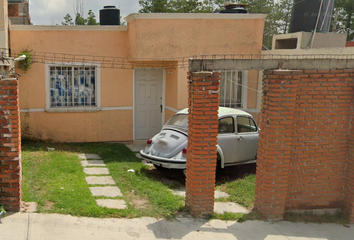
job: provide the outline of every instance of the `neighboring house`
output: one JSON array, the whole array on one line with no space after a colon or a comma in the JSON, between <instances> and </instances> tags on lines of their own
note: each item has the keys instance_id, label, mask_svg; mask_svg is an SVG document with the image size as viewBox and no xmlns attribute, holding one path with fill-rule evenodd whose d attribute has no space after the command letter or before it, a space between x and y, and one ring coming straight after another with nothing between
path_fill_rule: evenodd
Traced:
<instances>
[{"instance_id":1,"label":"neighboring house","mask_svg":"<svg viewBox=\"0 0 354 240\"><path fill-rule=\"evenodd\" d=\"M31 51L38 62L20 77L20 100L22 137L74 142L127 141L149 138L158 132L166 121L177 111L187 107L188 95L187 82L188 63L187 59L195 55L232 54L254 54L258 56L261 52L265 14L221 14L217 13L197 14L164 14L131 14L126 18L127 26L36 26L14 25L10 26L10 46L13 53L26 49ZM245 109L253 114L258 120L260 95L259 90L258 71L235 71L222 73L220 105ZM109 59L119 58L133 66L125 69L118 65L113 68L105 68ZM88 57L72 60L65 60L49 53L62 53ZM53 59L39 57L40 53L46 53ZM150 63L159 63L153 69Z\"/></svg>"},{"instance_id":2,"label":"neighboring house","mask_svg":"<svg viewBox=\"0 0 354 240\"><path fill-rule=\"evenodd\" d=\"M31 24L31 20L29 12L29 1L27 0L8 0L8 15L11 22L11 24L20 25L29 25Z\"/></svg>"}]
</instances>

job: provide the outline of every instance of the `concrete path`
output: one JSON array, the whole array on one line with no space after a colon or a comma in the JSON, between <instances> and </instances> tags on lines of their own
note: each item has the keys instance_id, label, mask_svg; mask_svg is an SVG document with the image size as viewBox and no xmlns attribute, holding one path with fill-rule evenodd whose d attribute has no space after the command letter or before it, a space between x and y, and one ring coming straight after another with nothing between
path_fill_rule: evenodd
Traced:
<instances>
[{"instance_id":1,"label":"concrete path","mask_svg":"<svg viewBox=\"0 0 354 240\"><path fill-rule=\"evenodd\" d=\"M246 213L244 214L251 212L248 209L236 203L230 202L214 202L214 212L220 214L222 214L226 212L233 213ZM185 197L186 193L185 187L180 189L170 190L173 194L183 197ZM215 196L214 196L216 200L222 198L227 198L230 196L226 193L221 191L216 190L215 192Z\"/></svg>"},{"instance_id":2,"label":"concrete path","mask_svg":"<svg viewBox=\"0 0 354 240\"><path fill-rule=\"evenodd\" d=\"M95 185L95 187L90 187L90 190L93 196L98 197L105 197L102 199L95 199L98 206L104 207L112 209L125 209L127 206L124 200L118 199L110 199L108 198L124 197L111 176L109 176L109 172L104 162L99 155L95 154L87 154L83 153L78 155L81 160L82 158L81 164L84 168L83 170L86 175L90 175L85 178L89 185Z\"/></svg>"},{"instance_id":3,"label":"concrete path","mask_svg":"<svg viewBox=\"0 0 354 240\"><path fill-rule=\"evenodd\" d=\"M45 239L56 240L68 239L73 240L94 240L139 239L150 240L157 239L161 240L168 239L201 240L284 240L349 240L353 239L354 233L354 224L345 226L334 224L319 224L280 222L247 221L243 223L239 223L234 221L209 220L203 220L191 218L179 218L169 221L164 219L158 220L151 218L127 219L107 219L85 218L73 217L68 215L48 214L24 213L17 213L3 219L3 223L0 226L0 240L41 240Z\"/></svg>"}]
</instances>

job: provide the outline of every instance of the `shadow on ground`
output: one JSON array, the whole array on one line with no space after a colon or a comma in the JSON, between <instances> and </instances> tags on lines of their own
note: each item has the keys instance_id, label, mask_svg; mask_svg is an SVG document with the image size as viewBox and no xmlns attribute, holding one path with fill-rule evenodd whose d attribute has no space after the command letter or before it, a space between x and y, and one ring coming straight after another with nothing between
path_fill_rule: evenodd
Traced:
<instances>
[{"instance_id":1,"label":"shadow on ground","mask_svg":"<svg viewBox=\"0 0 354 240\"><path fill-rule=\"evenodd\" d=\"M170 186L168 187L176 188L185 186L185 176L182 170L170 169L158 169L152 167L143 170L143 173L150 178L152 178L160 181L164 184ZM256 164L248 164L246 165L232 166L224 168L224 169L217 171L216 180L216 185L220 185L226 182L233 181L244 177L248 175L256 173Z\"/></svg>"}]
</instances>

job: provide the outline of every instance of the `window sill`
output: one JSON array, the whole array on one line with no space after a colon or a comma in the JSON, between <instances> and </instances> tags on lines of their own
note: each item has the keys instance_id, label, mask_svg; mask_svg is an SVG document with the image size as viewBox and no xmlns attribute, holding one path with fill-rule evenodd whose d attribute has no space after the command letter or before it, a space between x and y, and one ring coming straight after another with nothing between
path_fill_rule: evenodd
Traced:
<instances>
[{"instance_id":1,"label":"window sill","mask_svg":"<svg viewBox=\"0 0 354 240\"><path fill-rule=\"evenodd\" d=\"M99 107L72 107L68 108L46 108L45 111L51 113L69 113L86 112L97 112L101 110L101 108Z\"/></svg>"}]
</instances>

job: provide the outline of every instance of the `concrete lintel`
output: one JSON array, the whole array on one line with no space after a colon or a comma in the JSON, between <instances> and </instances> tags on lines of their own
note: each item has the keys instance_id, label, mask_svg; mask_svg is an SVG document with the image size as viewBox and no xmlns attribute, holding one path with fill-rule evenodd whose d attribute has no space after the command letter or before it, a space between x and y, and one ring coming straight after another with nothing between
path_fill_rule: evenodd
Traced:
<instances>
[{"instance_id":1,"label":"concrete lintel","mask_svg":"<svg viewBox=\"0 0 354 240\"><path fill-rule=\"evenodd\" d=\"M204 71L227 70L253 70L276 69L282 69L305 70L312 70L317 69L321 70L344 69L354 69L354 59L341 59L339 55L337 59L333 58L326 58L316 59L314 56L313 59L305 58L298 58L294 57L294 59L277 58L266 59L268 58L254 59L189 59L189 69L190 73Z\"/></svg>"},{"instance_id":2,"label":"concrete lintel","mask_svg":"<svg viewBox=\"0 0 354 240\"><path fill-rule=\"evenodd\" d=\"M197 76L198 77L207 77L212 76L212 71L202 71L198 72L194 72L193 74Z\"/></svg>"}]
</instances>

